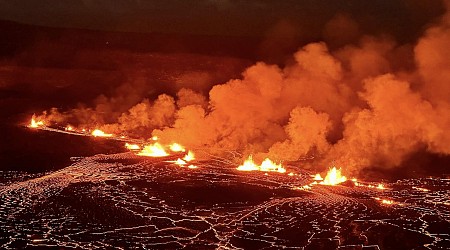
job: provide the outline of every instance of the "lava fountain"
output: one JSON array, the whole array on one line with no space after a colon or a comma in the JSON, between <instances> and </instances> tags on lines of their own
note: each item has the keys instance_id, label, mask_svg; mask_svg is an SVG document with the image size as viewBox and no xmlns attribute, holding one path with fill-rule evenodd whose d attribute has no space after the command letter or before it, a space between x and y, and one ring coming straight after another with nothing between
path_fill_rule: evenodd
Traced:
<instances>
[{"instance_id":1,"label":"lava fountain","mask_svg":"<svg viewBox=\"0 0 450 250\"><path fill-rule=\"evenodd\" d=\"M95 131L92 131L91 135L93 135L95 137L111 137L114 135L112 134L108 134L106 133L101 130L97 129L93 130Z\"/></svg>"},{"instance_id":2,"label":"lava fountain","mask_svg":"<svg viewBox=\"0 0 450 250\"><path fill-rule=\"evenodd\" d=\"M162 145L156 142L156 143L149 145L144 146L144 147L141 151L136 154L140 156L161 157L167 156L169 155L166 151Z\"/></svg>"},{"instance_id":3,"label":"lava fountain","mask_svg":"<svg viewBox=\"0 0 450 250\"><path fill-rule=\"evenodd\" d=\"M30 124L27 126L31 128L36 128L40 127L45 126L44 121L40 120L36 120L36 118L34 114L33 114Z\"/></svg>"},{"instance_id":4,"label":"lava fountain","mask_svg":"<svg viewBox=\"0 0 450 250\"><path fill-rule=\"evenodd\" d=\"M276 164L268 158L265 159L261 164L262 165L257 165L253 160L252 156L251 154L243 164L237 167L237 170L242 171L255 171L272 172L285 173L286 169L280 164Z\"/></svg>"},{"instance_id":5,"label":"lava fountain","mask_svg":"<svg viewBox=\"0 0 450 250\"><path fill-rule=\"evenodd\" d=\"M340 169L336 169L336 167L333 167L328 171L326 177L318 184L327 185L336 185L346 181L348 179L344 176L343 176ZM314 179L316 180L320 180L321 178L320 174L317 174Z\"/></svg>"},{"instance_id":6,"label":"lava fountain","mask_svg":"<svg viewBox=\"0 0 450 250\"><path fill-rule=\"evenodd\" d=\"M172 152L185 152L185 148L179 144L178 143L174 143L169 146L171 147L169 147Z\"/></svg>"}]
</instances>

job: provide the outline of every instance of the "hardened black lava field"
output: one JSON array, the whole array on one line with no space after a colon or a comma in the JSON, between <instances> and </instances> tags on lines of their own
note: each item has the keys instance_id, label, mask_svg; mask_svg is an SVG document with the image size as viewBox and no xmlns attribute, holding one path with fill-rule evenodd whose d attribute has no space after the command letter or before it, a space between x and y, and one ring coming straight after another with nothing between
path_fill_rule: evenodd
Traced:
<instances>
[{"instance_id":1,"label":"hardened black lava field","mask_svg":"<svg viewBox=\"0 0 450 250\"><path fill-rule=\"evenodd\" d=\"M240 172L225 158L214 157L210 160L195 162L198 168L192 169L170 163L176 156L157 158L139 157L130 152L81 158L72 158L73 164L60 170L37 174L8 171L1 172L2 180L0 187L0 247L6 249L54 247L88 249L302 249L448 249L450 245L450 201L449 197L450 179L440 178L407 179L385 184L387 188L382 190L364 187L314 185L310 190L301 187L311 182L310 173L299 170L294 175L258 172Z\"/></svg>"}]
</instances>

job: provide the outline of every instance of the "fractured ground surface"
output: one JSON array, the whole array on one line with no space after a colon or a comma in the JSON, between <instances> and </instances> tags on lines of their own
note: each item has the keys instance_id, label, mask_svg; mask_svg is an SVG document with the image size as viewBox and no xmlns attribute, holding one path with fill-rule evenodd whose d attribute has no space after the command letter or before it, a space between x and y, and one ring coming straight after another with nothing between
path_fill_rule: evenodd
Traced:
<instances>
[{"instance_id":1,"label":"fractured ground surface","mask_svg":"<svg viewBox=\"0 0 450 250\"><path fill-rule=\"evenodd\" d=\"M337 249L450 249L450 202L449 198L450 180L441 178L407 179L388 184L385 190L363 187L315 185L310 191L298 188L311 182L310 173L295 171L296 175L256 172L239 172L226 159L218 158L206 161L195 162L197 169L183 168L168 162L171 158L149 158L133 156L132 152L75 159L72 165L61 170L40 175L25 175L18 172L0 172L0 248L8 249L53 246L91 249L118 248L175 249L179 248L196 249ZM382 199L390 200L393 204L383 204Z\"/></svg>"}]
</instances>

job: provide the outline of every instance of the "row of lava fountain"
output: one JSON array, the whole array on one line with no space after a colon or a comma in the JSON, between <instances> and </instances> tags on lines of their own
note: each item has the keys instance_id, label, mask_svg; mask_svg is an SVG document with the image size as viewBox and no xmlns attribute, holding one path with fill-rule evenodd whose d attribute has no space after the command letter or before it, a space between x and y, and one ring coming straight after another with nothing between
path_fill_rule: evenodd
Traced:
<instances>
[{"instance_id":1,"label":"row of lava fountain","mask_svg":"<svg viewBox=\"0 0 450 250\"><path fill-rule=\"evenodd\" d=\"M166 161L182 167L186 167L190 169L196 169L199 167L195 163L195 155L192 150L188 150L181 144L174 142L172 144L164 145L158 142L158 138L155 136L151 138L152 143L146 143L136 144L126 142L124 146L129 150L139 156L146 157L166 157L172 154L184 155L176 160ZM346 182L350 182L352 186L371 188L382 190L386 189L383 184L379 183L375 184L367 184L361 183L355 178L349 179L343 175L340 168L332 167L327 172L324 177L319 173L311 175L312 183L294 188L300 190L310 190L315 185L321 185L334 186ZM288 172L282 163L276 163L268 158L264 159L259 165L254 161L252 155L249 155L245 161L235 169L243 172L260 171L267 175L271 172L281 174L286 174L290 176L296 176L297 174L293 172ZM62 130L50 129L53 131L65 132L87 136L110 138L125 140L130 138L106 133L98 129L91 130L83 129L79 130L69 125ZM27 127L34 129L49 129L44 120L38 120L33 116ZM388 205L394 204L394 201L380 198L374 198L383 204Z\"/></svg>"}]
</instances>

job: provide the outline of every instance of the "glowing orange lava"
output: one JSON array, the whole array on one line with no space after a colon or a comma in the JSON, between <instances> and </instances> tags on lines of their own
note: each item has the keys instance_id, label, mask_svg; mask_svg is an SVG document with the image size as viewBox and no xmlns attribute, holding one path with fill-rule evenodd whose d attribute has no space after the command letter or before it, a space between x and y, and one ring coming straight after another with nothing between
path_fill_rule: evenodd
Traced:
<instances>
[{"instance_id":1,"label":"glowing orange lava","mask_svg":"<svg viewBox=\"0 0 450 250\"><path fill-rule=\"evenodd\" d=\"M334 167L328 171L326 177L318 184L327 185L336 185L340 183L344 182L348 179L346 177L341 174L341 170L336 169L336 167ZM320 175L318 176L316 175L315 179L319 180Z\"/></svg>"},{"instance_id":2,"label":"glowing orange lava","mask_svg":"<svg viewBox=\"0 0 450 250\"><path fill-rule=\"evenodd\" d=\"M183 167L188 164L186 163L195 159L194 155L192 151L188 151L188 152L182 159L180 158L174 161L168 161L166 162L170 162L180 166L181 167ZM189 165L188 168L193 169L199 168L197 166L193 165Z\"/></svg>"},{"instance_id":3,"label":"glowing orange lava","mask_svg":"<svg viewBox=\"0 0 450 250\"><path fill-rule=\"evenodd\" d=\"M108 134L98 129L94 129L96 130L92 131L91 135L93 135L95 137L111 137L114 135L112 134Z\"/></svg>"},{"instance_id":4,"label":"glowing orange lava","mask_svg":"<svg viewBox=\"0 0 450 250\"><path fill-rule=\"evenodd\" d=\"M136 155L142 156L159 157L168 156L169 154L167 153L162 145L156 142L156 143L149 145L144 146L144 148Z\"/></svg>"},{"instance_id":5,"label":"glowing orange lava","mask_svg":"<svg viewBox=\"0 0 450 250\"><path fill-rule=\"evenodd\" d=\"M175 143L171 144L169 148L170 148L171 151L176 152L185 152L185 148L179 144L178 143Z\"/></svg>"},{"instance_id":6,"label":"glowing orange lava","mask_svg":"<svg viewBox=\"0 0 450 250\"><path fill-rule=\"evenodd\" d=\"M237 170L242 171L255 171L274 172L285 173L286 169L281 166L283 165L280 164L276 164L273 162L268 158L265 159L261 164L262 165L257 165L253 160L252 156L250 155L246 161L241 165L237 167Z\"/></svg>"},{"instance_id":7,"label":"glowing orange lava","mask_svg":"<svg viewBox=\"0 0 450 250\"><path fill-rule=\"evenodd\" d=\"M394 203L392 200L389 200L383 199L380 201L384 204L390 205Z\"/></svg>"},{"instance_id":8,"label":"glowing orange lava","mask_svg":"<svg viewBox=\"0 0 450 250\"><path fill-rule=\"evenodd\" d=\"M175 161L171 161L174 163L178 165L182 166L187 164L187 162L182 159L179 158Z\"/></svg>"},{"instance_id":9,"label":"glowing orange lava","mask_svg":"<svg viewBox=\"0 0 450 250\"><path fill-rule=\"evenodd\" d=\"M140 145L134 144L125 143L125 147L130 150L138 150L142 147L138 146Z\"/></svg>"},{"instance_id":10,"label":"glowing orange lava","mask_svg":"<svg viewBox=\"0 0 450 250\"><path fill-rule=\"evenodd\" d=\"M33 128L37 128L45 125L43 121L37 121L34 114L33 114L30 124L29 123L28 127Z\"/></svg>"},{"instance_id":11,"label":"glowing orange lava","mask_svg":"<svg viewBox=\"0 0 450 250\"><path fill-rule=\"evenodd\" d=\"M294 187L293 190L310 190L313 188L309 185L305 185L301 187Z\"/></svg>"},{"instance_id":12,"label":"glowing orange lava","mask_svg":"<svg viewBox=\"0 0 450 250\"><path fill-rule=\"evenodd\" d=\"M254 163L251 154L246 161L241 165L237 167L237 170L244 171L255 171L259 170L259 166Z\"/></svg>"},{"instance_id":13,"label":"glowing orange lava","mask_svg":"<svg viewBox=\"0 0 450 250\"><path fill-rule=\"evenodd\" d=\"M319 173L314 176L314 180L318 181L322 181L323 179Z\"/></svg>"},{"instance_id":14,"label":"glowing orange lava","mask_svg":"<svg viewBox=\"0 0 450 250\"><path fill-rule=\"evenodd\" d=\"M412 188L419 191L425 192L429 192L430 190L425 188L417 187L413 186Z\"/></svg>"},{"instance_id":15,"label":"glowing orange lava","mask_svg":"<svg viewBox=\"0 0 450 250\"><path fill-rule=\"evenodd\" d=\"M397 203L396 202L392 200L384 199L377 197L375 197L375 200L378 200L381 204L386 205L391 205L396 204L401 206L403 204Z\"/></svg>"},{"instance_id":16,"label":"glowing orange lava","mask_svg":"<svg viewBox=\"0 0 450 250\"><path fill-rule=\"evenodd\" d=\"M195 158L194 153L192 151L188 151L188 152L183 158L183 160L188 162L194 160Z\"/></svg>"}]
</instances>

